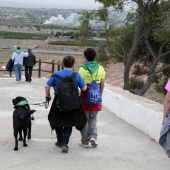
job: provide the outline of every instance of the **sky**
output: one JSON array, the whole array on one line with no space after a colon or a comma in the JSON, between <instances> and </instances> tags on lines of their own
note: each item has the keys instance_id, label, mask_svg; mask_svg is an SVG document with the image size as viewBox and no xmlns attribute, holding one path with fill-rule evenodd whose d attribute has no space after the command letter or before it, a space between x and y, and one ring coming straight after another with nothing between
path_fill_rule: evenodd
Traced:
<instances>
[{"instance_id":1,"label":"sky","mask_svg":"<svg viewBox=\"0 0 170 170\"><path fill-rule=\"evenodd\" d=\"M9 7L18 7L41 8L54 8L71 9L98 9L99 5L100 6L102 5L100 4L94 0L0 0L0 7L4 7L2 6Z\"/></svg>"}]
</instances>

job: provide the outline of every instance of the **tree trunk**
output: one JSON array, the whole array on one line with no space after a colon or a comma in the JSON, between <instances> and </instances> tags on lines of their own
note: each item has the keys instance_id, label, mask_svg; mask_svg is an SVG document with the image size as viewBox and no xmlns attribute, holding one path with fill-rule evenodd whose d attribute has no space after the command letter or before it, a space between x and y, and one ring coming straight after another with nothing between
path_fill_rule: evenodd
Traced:
<instances>
[{"instance_id":1,"label":"tree trunk","mask_svg":"<svg viewBox=\"0 0 170 170\"><path fill-rule=\"evenodd\" d=\"M143 24L144 12L142 7L143 6L139 7L140 9L139 16L138 25L137 23L136 33L135 33L133 42L132 46L128 55L127 61L125 63L124 78L124 88L125 90L129 90L129 86L130 70L133 62L133 58L135 57L137 50L138 45L140 40Z\"/></svg>"},{"instance_id":2,"label":"tree trunk","mask_svg":"<svg viewBox=\"0 0 170 170\"><path fill-rule=\"evenodd\" d=\"M155 76L153 73L151 76L149 76L146 82L142 88L137 92L137 95L142 96L143 96L150 87L152 84L154 80Z\"/></svg>"},{"instance_id":3,"label":"tree trunk","mask_svg":"<svg viewBox=\"0 0 170 170\"><path fill-rule=\"evenodd\" d=\"M156 75L155 71L156 67L157 64L159 60L157 59L155 59L150 67L149 73L150 71L150 73L145 84L144 85L137 93L137 95L142 96L143 96L150 87L152 84Z\"/></svg>"}]
</instances>

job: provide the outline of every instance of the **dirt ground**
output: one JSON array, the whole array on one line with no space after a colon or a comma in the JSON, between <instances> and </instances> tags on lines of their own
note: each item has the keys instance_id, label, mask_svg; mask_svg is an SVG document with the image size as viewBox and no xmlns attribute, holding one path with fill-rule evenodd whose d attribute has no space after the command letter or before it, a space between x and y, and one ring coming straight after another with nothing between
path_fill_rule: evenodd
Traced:
<instances>
[{"instance_id":1,"label":"dirt ground","mask_svg":"<svg viewBox=\"0 0 170 170\"><path fill-rule=\"evenodd\" d=\"M117 64L112 64L106 68L106 83L116 86L122 87L123 85L123 68L124 70L123 64L119 63ZM47 43L46 41L32 40L18 40L4 39L0 39L0 45L15 46L13 45L20 46L22 50L22 48L26 48L30 47L33 48L38 45L44 44L48 44ZM50 61L54 60L54 62L62 61L62 58L66 55L62 54L42 53L35 53L36 57L36 61L37 60L41 59L43 61L47 61L52 62ZM144 97L151 100L155 101L161 104L163 104L164 98L166 96L155 91L153 86L151 86L151 88L145 93ZM0 50L0 67L4 66L12 55L13 51L11 50ZM83 56L79 55L74 55L76 62L74 69L76 71L78 71L80 64L84 62L84 60ZM63 47L59 47L62 48L63 50Z\"/></svg>"}]
</instances>

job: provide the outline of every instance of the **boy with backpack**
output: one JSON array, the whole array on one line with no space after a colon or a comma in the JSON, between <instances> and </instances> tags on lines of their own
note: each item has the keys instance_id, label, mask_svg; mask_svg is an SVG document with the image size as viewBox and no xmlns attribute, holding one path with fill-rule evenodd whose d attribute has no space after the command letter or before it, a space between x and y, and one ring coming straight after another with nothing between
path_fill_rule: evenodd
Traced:
<instances>
[{"instance_id":1,"label":"boy with backpack","mask_svg":"<svg viewBox=\"0 0 170 170\"><path fill-rule=\"evenodd\" d=\"M96 53L94 49L92 48L87 48L84 52L84 56L86 60L86 62L80 66L79 72L83 79L87 85L87 90L85 91L81 91L82 105L82 107L87 117L87 122L81 132L81 141L80 145L83 147L88 148L89 146L89 142L94 148L98 145L96 141L97 139L97 126L96 128L97 120L97 115L98 111L101 111L102 107L102 93L104 89L104 86L105 72L104 68L95 61Z\"/></svg>"},{"instance_id":2,"label":"boy with backpack","mask_svg":"<svg viewBox=\"0 0 170 170\"><path fill-rule=\"evenodd\" d=\"M62 148L62 152L67 153L68 151L68 147L69 139L71 135L73 126L81 126L85 124L87 120L84 120L82 116L83 112L81 107L80 98L78 87L82 90L86 90L87 87L85 83L79 73L74 72L72 69L75 62L75 58L71 56L67 56L63 58L63 62L62 63L64 67L64 69L59 71L54 72L54 74L50 77L45 86L46 98L48 101L51 100L50 91L50 87L54 87L54 94L55 96L49 113L48 118L51 128L56 131L57 141L55 145Z\"/></svg>"}]
</instances>

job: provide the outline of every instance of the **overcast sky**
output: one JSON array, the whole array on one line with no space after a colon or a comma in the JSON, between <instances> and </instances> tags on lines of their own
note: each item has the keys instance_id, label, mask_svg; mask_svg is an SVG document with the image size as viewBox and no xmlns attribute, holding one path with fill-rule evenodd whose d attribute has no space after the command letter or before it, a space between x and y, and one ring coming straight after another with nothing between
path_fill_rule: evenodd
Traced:
<instances>
[{"instance_id":1,"label":"overcast sky","mask_svg":"<svg viewBox=\"0 0 170 170\"><path fill-rule=\"evenodd\" d=\"M83 8L90 9L96 8L96 9L101 5L97 2L94 1L96 0L0 0L0 4L1 8L3 6L20 7L31 7L36 8L38 7L43 8L41 7L50 8L66 8L79 9Z\"/></svg>"}]
</instances>

